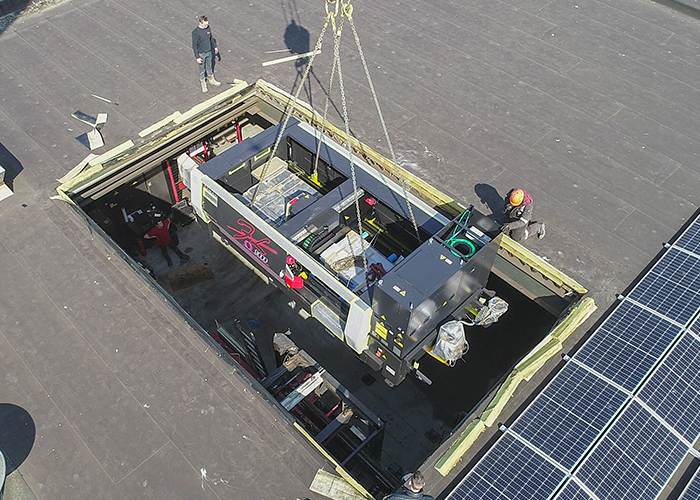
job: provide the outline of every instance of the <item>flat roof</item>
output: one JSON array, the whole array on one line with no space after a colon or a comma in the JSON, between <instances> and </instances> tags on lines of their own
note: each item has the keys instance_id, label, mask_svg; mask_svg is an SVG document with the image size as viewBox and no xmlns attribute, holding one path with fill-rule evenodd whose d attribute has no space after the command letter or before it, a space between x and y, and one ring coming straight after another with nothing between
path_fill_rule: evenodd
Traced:
<instances>
[{"instance_id":1,"label":"flat roof","mask_svg":"<svg viewBox=\"0 0 700 500\"><path fill-rule=\"evenodd\" d=\"M183 111L221 90L201 94L189 36L198 14L188 3L74 0L30 17L21 17L0 33L0 151L14 195L0 203L0 359L7 383L0 385L0 404L24 408L36 428L30 452L18 468L37 498L153 497L246 498L317 498L307 489L317 469L328 464L214 354L187 323L63 202L50 199L59 179L89 153L83 140L88 128L69 116L76 110L110 115L103 132L108 149L137 136L139 131L175 111ZM564 3L547 0L366 2L355 1L354 18L396 154L403 166L464 204L474 203L480 211L499 210L500 198L515 185L533 194L536 218L547 222L547 238L525 244L588 288L603 312L697 210L700 67L697 63L698 19L674 8L672 2L590 0ZM234 10L210 6L207 13L222 56L215 69L225 88L234 77L252 81L260 77L288 90L299 83L299 68L292 63L261 67L261 62L281 56L287 45L296 53L312 49L324 20L323 1L280 5L239 3ZM390 157L350 32L344 33L343 67L352 131L363 142ZM328 39L301 98L322 110L332 58ZM428 492L438 494L460 473L458 469L445 479L428 469ZM511 412L530 395L548 373L543 369L513 401ZM340 126L341 99L333 97L328 119ZM586 329L582 328L564 347L570 350ZM478 446L494 435L484 434Z\"/></svg>"}]
</instances>

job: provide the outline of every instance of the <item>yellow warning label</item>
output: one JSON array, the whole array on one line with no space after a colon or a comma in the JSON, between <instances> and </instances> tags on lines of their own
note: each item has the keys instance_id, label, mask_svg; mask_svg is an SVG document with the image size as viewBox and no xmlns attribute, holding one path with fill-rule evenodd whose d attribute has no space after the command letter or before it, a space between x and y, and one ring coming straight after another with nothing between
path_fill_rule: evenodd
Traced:
<instances>
[{"instance_id":1,"label":"yellow warning label","mask_svg":"<svg viewBox=\"0 0 700 500\"><path fill-rule=\"evenodd\" d=\"M405 297L406 295L406 291L404 290L400 292L400 295Z\"/></svg>"},{"instance_id":2,"label":"yellow warning label","mask_svg":"<svg viewBox=\"0 0 700 500\"><path fill-rule=\"evenodd\" d=\"M381 318L386 321L386 319L385 315L381 315Z\"/></svg>"},{"instance_id":3,"label":"yellow warning label","mask_svg":"<svg viewBox=\"0 0 700 500\"><path fill-rule=\"evenodd\" d=\"M386 327L383 322L377 322L375 326L375 333L385 340L387 339L387 335L388 331Z\"/></svg>"},{"instance_id":4,"label":"yellow warning label","mask_svg":"<svg viewBox=\"0 0 700 500\"><path fill-rule=\"evenodd\" d=\"M445 260L446 258L445 256L441 254L440 256L440 260Z\"/></svg>"}]
</instances>

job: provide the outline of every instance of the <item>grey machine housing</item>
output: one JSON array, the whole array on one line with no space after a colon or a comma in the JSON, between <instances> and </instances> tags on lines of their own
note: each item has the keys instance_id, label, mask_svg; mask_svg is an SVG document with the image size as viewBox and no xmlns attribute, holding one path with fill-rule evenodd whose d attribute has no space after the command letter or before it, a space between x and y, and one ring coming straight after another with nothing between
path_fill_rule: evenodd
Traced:
<instances>
[{"instance_id":1,"label":"grey machine housing","mask_svg":"<svg viewBox=\"0 0 700 500\"><path fill-rule=\"evenodd\" d=\"M416 367L416 363L434 344L439 326L449 320L466 316L464 309L471 304L478 308L477 301L486 287L501 239L496 223L470 206L469 225L461 224L456 218L434 237L425 242L407 258L383 277L374 288L372 300L373 318L373 340L370 349L375 358L382 359L382 373L389 384L396 384L403 380L408 372ZM448 236L456 231L457 235L472 242L476 250L470 257L460 252L460 246L450 246ZM494 239L487 237L485 232L498 234Z\"/></svg>"}]
</instances>

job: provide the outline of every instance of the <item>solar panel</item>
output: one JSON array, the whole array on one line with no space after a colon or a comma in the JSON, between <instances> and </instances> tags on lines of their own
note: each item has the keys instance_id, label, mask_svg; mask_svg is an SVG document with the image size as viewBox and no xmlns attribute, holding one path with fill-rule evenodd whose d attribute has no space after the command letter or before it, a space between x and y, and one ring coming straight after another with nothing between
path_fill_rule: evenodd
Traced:
<instances>
[{"instance_id":1,"label":"solar panel","mask_svg":"<svg viewBox=\"0 0 700 500\"><path fill-rule=\"evenodd\" d=\"M609 384L575 363L569 362L511 427L512 431L521 436L566 469L571 470L597 438L622 406L628 396L622 391Z\"/></svg>"},{"instance_id":2,"label":"solar panel","mask_svg":"<svg viewBox=\"0 0 700 500\"><path fill-rule=\"evenodd\" d=\"M689 330L693 332L696 336L700 337L700 316L690 325Z\"/></svg>"},{"instance_id":3,"label":"solar panel","mask_svg":"<svg viewBox=\"0 0 700 500\"><path fill-rule=\"evenodd\" d=\"M580 486L574 481L570 480L565 486L557 495L555 498L557 500L592 500L592 497Z\"/></svg>"},{"instance_id":4,"label":"solar panel","mask_svg":"<svg viewBox=\"0 0 700 500\"><path fill-rule=\"evenodd\" d=\"M692 223L673 245L680 248L681 248L700 256L700 217Z\"/></svg>"},{"instance_id":5,"label":"solar panel","mask_svg":"<svg viewBox=\"0 0 700 500\"><path fill-rule=\"evenodd\" d=\"M632 401L613 424L597 446L584 461L574 475L601 500L651 500L656 498L685 456L688 449L681 441L649 413L637 401Z\"/></svg>"},{"instance_id":6,"label":"solar panel","mask_svg":"<svg viewBox=\"0 0 700 500\"><path fill-rule=\"evenodd\" d=\"M700 499L700 470L699 468L684 489L678 500L695 500Z\"/></svg>"},{"instance_id":7,"label":"solar panel","mask_svg":"<svg viewBox=\"0 0 700 500\"><path fill-rule=\"evenodd\" d=\"M636 389L649 372L653 366L681 332L681 328L634 304L625 301L619 305L574 357L578 361L631 392Z\"/></svg>"},{"instance_id":8,"label":"solar panel","mask_svg":"<svg viewBox=\"0 0 700 500\"><path fill-rule=\"evenodd\" d=\"M700 342L691 335L686 334L679 340L641 390L637 396L667 423L692 444L700 435Z\"/></svg>"},{"instance_id":9,"label":"solar panel","mask_svg":"<svg viewBox=\"0 0 700 500\"><path fill-rule=\"evenodd\" d=\"M632 300L644 305L670 319L684 325L693 317L700 307L700 258L688 254L672 247L664 255L654 266L650 271L633 289L628 296Z\"/></svg>"},{"instance_id":10,"label":"solar panel","mask_svg":"<svg viewBox=\"0 0 700 500\"><path fill-rule=\"evenodd\" d=\"M512 436L506 433L498 441L450 494L446 499L451 500L481 499L486 500L513 500L517 499L544 500L550 498L565 478L566 474Z\"/></svg>"}]
</instances>

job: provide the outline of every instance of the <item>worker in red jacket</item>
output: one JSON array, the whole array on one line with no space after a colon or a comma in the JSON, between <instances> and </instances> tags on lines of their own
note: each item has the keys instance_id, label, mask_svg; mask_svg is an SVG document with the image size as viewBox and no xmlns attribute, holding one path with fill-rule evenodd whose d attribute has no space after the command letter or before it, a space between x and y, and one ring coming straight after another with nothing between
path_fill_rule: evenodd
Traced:
<instances>
[{"instance_id":1,"label":"worker in red jacket","mask_svg":"<svg viewBox=\"0 0 700 500\"><path fill-rule=\"evenodd\" d=\"M531 195L522 189L516 188L510 190L505 197L505 203L504 210L505 218L502 231L507 234L516 241L523 241L532 235L536 235L540 239L544 238L546 229L544 223L532 221L533 205L533 201Z\"/></svg>"},{"instance_id":2,"label":"worker in red jacket","mask_svg":"<svg viewBox=\"0 0 700 500\"><path fill-rule=\"evenodd\" d=\"M161 251L167 262L169 267L173 267L173 263L168 253L168 246L181 258L181 263L190 259L190 256L183 253L177 246L177 242L172 237L170 233L171 223L170 219L166 219L158 222L149 232L144 235L144 238L149 239L155 239L156 246L160 247Z\"/></svg>"}]
</instances>

